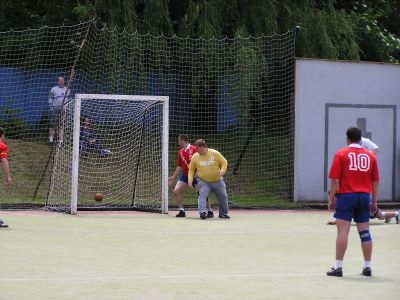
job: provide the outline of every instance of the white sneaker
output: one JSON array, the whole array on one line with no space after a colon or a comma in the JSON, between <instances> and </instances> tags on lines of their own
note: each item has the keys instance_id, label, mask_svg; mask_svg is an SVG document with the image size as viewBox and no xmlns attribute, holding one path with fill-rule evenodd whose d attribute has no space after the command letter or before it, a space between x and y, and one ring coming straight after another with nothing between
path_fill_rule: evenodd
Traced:
<instances>
[{"instance_id":1,"label":"white sneaker","mask_svg":"<svg viewBox=\"0 0 400 300\"><path fill-rule=\"evenodd\" d=\"M107 149L103 149L102 148L101 153L100 155L104 157L107 156L111 155L113 153L109 150Z\"/></svg>"}]
</instances>

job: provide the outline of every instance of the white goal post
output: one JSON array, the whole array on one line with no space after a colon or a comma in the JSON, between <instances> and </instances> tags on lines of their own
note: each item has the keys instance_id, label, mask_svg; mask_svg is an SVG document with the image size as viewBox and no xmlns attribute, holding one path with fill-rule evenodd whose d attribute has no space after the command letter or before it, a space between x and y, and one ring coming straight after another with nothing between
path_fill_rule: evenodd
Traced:
<instances>
[{"instance_id":1,"label":"white goal post","mask_svg":"<svg viewBox=\"0 0 400 300\"><path fill-rule=\"evenodd\" d=\"M59 131L63 138L57 147L55 152L53 170L46 207L51 210L64 211L77 214L78 209L142 209L158 211L168 214L168 152L169 120L169 96L117 95L94 94L76 94L74 98L65 104L62 111ZM102 201L96 201L94 196L98 193L102 195ZM70 167L64 165L69 161Z\"/></svg>"}]
</instances>

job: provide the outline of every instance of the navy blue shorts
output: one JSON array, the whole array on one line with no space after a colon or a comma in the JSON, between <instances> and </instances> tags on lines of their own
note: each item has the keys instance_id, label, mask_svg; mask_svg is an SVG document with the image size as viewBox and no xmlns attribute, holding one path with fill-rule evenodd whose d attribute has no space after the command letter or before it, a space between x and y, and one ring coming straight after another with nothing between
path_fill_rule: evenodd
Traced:
<instances>
[{"instance_id":1,"label":"navy blue shorts","mask_svg":"<svg viewBox=\"0 0 400 300\"><path fill-rule=\"evenodd\" d=\"M349 193L347 194L336 194L336 207L334 215L335 218L343 220L350 221L350 223L353 218L356 223L364 223L369 221L370 215L370 205L371 201L369 193Z\"/></svg>"},{"instance_id":2,"label":"navy blue shorts","mask_svg":"<svg viewBox=\"0 0 400 300\"><path fill-rule=\"evenodd\" d=\"M178 177L178 181L184 182L184 183L188 184L188 176L185 174L181 174L179 178ZM197 183L197 182L195 178L194 178L192 183L194 187Z\"/></svg>"}]
</instances>

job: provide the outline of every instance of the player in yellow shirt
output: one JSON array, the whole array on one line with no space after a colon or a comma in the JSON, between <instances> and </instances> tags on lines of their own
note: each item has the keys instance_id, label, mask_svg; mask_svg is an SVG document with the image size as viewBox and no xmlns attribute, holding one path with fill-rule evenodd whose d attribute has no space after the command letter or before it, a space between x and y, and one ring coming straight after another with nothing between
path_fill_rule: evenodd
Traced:
<instances>
[{"instance_id":1,"label":"player in yellow shirt","mask_svg":"<svg viewBox=\"0 0 400 300\"><path fill-rule=\"evenodd\" d=\"M209 148L203 139L199 139L194 144L198 152L193 155L189 166L188 179L188 186L193 187L194 174L196 173L199 191L198 205L201 220L207 218L206 200L210 191L214 192L217 198L219 206L219 218L229 219L228 210L228 196L226 190L226 186L223 178L228 166L227 161L221 153L216 150Z\"/></svg>"}]
</instances>

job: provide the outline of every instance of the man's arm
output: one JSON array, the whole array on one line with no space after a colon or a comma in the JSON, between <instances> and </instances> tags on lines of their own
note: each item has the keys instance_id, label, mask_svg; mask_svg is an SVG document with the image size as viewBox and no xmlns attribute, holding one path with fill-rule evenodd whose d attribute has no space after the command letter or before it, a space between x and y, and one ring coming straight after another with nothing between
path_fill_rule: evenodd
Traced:
<instances>
[{"instance_id":1,"label":"man's arm","mask_svg":"<svg viewBox=\"0 0 400 300\"><path fill-rule=\"evenodd\" d=\"M8 159L6 158L1 158L2 164L2 165L6 179L8 185L11 185L12 183L12 179L10 173L9 165L8 163Z\"/></svg>"},{"instance_id":2,"label":"man's arm","mask_svg":"<svg viewBox=\"0 0 400 300\"><path fill-rule=\"evenodd\" d=\"M362 144L363 148L364 148L370 151L375 155L376 155L379 149L378 145L377 145L369 139L367 138L362 137Z\"/></svg>"},{"instance_id":3,"label":"man's arm","mask_svg":"<svg viewBox=\"0 0 400 300\"><path fill-rule=\"evenodd\" d=\"M192 157L192 159L189 165L188 172L188 185L191 187L193 187L193 180L196 169L196 165L194 157Z\"/></svg>"},{"instance_id":4,"label":"man's arm","mask_svg":"<svg viewBox=\"0 0 400 300\"><path fill-rule=\"evenodd\" d=\"M54 94L52 88L49 93L48 101L50 109L52 107L54 100Z\"/></svg>"},{"instance_id":5,"label":"man's arm","mask_svg":"<svg viewBox=\"0 0 400 300\"><path fill-rule=\"evenodd\" d=\"M376 155L379 150L379 148L377 148L370 151L375 155Z\"/></svg>"},{"instance_id":6,"label":"man's arm","mask_svg":"<svg viewBox=\"0 0 400 300\"><path fill-rule=\"evenodd\" d=\"M181 173L182 169L180 166L177 166L173 174L173 175L168 178L168 184L171 185L179 174Z\"/></svg>"},{"instance_id":7,"label":"man's arm","mask_svg":"<svg viewBox=\"0 0 400 300\"><path fill-rule=\"evenodd\" d=\"M219 161L221 168L220 166L219 175L221 177L225 175L228 165L227 161L223 155L219 152L217 152L217 160Z\"/></svg>"},{"instance_id":8,"label":"man's arm","mask_svg":"<svg viewBox=\"0 0 400 300\"><path fill-rule=\"evenodd\" d=\"M331 183L329 197L328 204L328 208L330 211L334 211L335 209L335 200L336 194L338 190L339 186L339 179L333 178L331 178Z\"/></svg>"}]
</instances>

